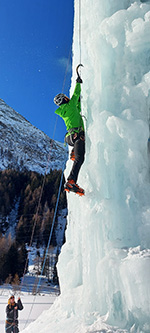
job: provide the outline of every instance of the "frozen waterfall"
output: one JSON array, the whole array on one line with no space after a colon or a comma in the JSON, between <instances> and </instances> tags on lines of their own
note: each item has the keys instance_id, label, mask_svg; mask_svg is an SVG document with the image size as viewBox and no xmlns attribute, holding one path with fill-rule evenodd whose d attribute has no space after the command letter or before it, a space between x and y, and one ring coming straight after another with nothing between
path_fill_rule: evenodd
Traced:
<instances>
[{"instance_id":1,"label":"frozen waterfall","mask_svg":"<svg viewBox=\"0 0 150 333\"><path fill-rule=\"evenodd\" d=\"M85 189L85 197L80 198L72 193L68 194L68 207L69 211L66 235L66 243L63 247L59 260L58 267L61 291L61 295L50 310L45 315L29 326L24 332L55 333L120 332L143 333L150 332L150 159L147 152L147 142L149 135L148 121L150 116L150 1L114 0L81 0L82 21L81 26L82 60L84 67L82 71L83 84L82 89L82 112L86 119L86 160L82 167L78 181L79 185ZM75 69L79 61L79 0L75 0L75 12L73 46L73 71L71 95L74 89L76 76ZM68 175L72 162L69 160L65 174Z\"/></svg>"}]
</instances>

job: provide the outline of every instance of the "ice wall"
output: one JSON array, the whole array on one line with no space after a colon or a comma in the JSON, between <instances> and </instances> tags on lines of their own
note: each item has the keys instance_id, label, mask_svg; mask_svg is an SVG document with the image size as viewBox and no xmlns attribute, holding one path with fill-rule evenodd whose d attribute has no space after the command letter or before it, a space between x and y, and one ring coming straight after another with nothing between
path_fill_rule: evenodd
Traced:
<instances>
[{"instance_id":1,"label":"ice wall","mask_svg":"<svg viewBox=\"0 0 150 333\"><path fill-rule=\"evenodd\" d=\"M86 128L86 161L82 168L78 182L80 186L85 188L86 195L83 199L76 197L72 194L68 195L69 210L68 227L66 235L67 241L60 258L59 267L60 280L64 305L67 312L83 317L86 323L92 324L98 314L107 316L107 323L128 329L132 327L150 330L150 321L149 317L150 309L150 289L148 281L150 277L150 260L148 248L150 247L150 200L149 164L147 152L148 122L150 103L150 4L143 4L139 1L106 0L102 1L83 0L81 4L82 18L82 61L84 65L82 72L83 81L82 92L82 112L87 117ZM74 54L73 69L79 61L78 26L78 1L76 1L76 10L73 52ZM75 74L73 75L71 95L74 87ZM69 161L66 176L72 166Z\"/></svg>"},{"instance_id":2,"label":"ice wall","mask_svg":"<svg viewBox=\"0 0 150 333\"><path fill-rule=\"evenodd\" d=\"M58 266L61 290L61 296L44 319L40 318L36 326L30 326L30 333L38 331L45 333L49 328L51 333L118 332L150 332L150 321L149 317L150 309L150 212L150 161L147 151L147 140L149 135L148 124L150 109L150 3L142 1L118 0L81 0L81 19L82 62L85 66L82 70L82 77L84 82L82 86L82 112L86 117L86 160L81 170L78 182L85 189L86 195L81 198L73 194L68 194L68 206L69 212L66 236L66 243L63 247ZM76 0L73 45L73 74L71 92L73 92L76 77L75 68L79 61L79 1ZM70 160L65 173L67 177L72 165Z\"/></svg>"}]
</instances>

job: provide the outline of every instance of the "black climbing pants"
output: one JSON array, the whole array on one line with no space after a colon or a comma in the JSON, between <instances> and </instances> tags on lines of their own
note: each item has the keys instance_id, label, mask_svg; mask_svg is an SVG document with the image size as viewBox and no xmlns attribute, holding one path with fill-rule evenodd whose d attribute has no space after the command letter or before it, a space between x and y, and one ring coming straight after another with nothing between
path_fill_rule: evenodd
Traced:
<instances>
[{"instance_id":1,"label":"black climbing pants","mask_svg":"<svg viewBox=\"0 0 150 333\"><path fill-rule=\"evenodd\" d=\"M81 133L77 133L71 134L65 138L65 140L69 145L73 147L75 156L75 158L72 169L68 178L68 180L73 179L76 183L77 181L78 175L81 167L84 161L85 149L85 136L84 131L79 132Z\"/></svg>"}]
</instances>

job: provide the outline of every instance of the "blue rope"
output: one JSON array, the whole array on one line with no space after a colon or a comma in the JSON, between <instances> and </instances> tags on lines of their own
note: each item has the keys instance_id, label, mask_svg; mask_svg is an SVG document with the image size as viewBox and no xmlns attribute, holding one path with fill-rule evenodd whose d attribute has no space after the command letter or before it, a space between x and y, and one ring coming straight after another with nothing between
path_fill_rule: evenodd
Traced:
<instances>
[{"instance_id":1,"label":"blue rope","mask_svg":"<svg viewBox=\"0 0 150 333\"><path fill-rule=\"evenodd\" d=\"M62 172L59 188L57 199L54 215L51 229L49 237L47 246L44 260L40 276L38 284L36 290L36 295L38 291L40 286L41 280L43 273L47 257L49 248L51 241L53 231L56 217L58 206L61 190L62 183L63 179L63 176L65 168L66 162L62 171Z\"/></svg>"},{"instance_id":2,"label":"blue rope","mask_svg":"<svg viewBox=\"0 0 150 333\"><path fill-rule=\"evenodd\" d=\"M41 283L41 279L43 274L44 269L47 257L49 248L51 241L53 230L55 222L58 206L61 190L63 178L65 168L66 164L65 162L64 165L64 166L62 170L61 178L59 188L55 209L52 225L49 237L47 246L44 260L40 276L38 284L36 290L33 302L30 310L29 315L26 321L24 328L24 330L29 320L29 318L33 309L33 308L35 301L37 293L39 289Z\"/></svg>"}]
</instances>

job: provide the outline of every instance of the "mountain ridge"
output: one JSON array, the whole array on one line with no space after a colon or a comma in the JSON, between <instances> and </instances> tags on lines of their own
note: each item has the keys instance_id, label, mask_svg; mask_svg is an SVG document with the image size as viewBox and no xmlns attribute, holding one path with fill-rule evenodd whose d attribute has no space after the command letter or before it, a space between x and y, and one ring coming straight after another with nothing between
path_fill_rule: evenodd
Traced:
<instances>
[{"instance_id":1,"label":"mountain ridge","mask_svg":"<svg viewBox=\"0 0 150 333\"><path fill-rule=\"evenodd\" d=\"M63 144L58 142L51 139L42 131L37 128L33 125L20 114L7 104L5 102L3 99L0 99L0 170L9 168L13 168L18 169L22 171L27 170L35 171L44 175L46 167L48 172L55 169L61 169L66 157L66 152ZM50 161L48 165L48 160Z\"/></svg>"}]
</instances>

